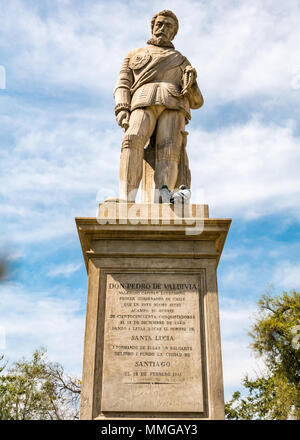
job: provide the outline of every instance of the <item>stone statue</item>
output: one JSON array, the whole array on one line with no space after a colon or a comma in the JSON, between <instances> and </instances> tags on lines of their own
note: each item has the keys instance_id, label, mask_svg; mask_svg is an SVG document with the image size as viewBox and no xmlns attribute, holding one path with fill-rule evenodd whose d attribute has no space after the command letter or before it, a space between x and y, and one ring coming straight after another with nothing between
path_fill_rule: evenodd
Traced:
<instances>
[{"instance_id":1,"label":"stone statue","mask_svg":"<svg viewBox=\"0 0 300 440\"><path fill-rule=\"evenodd\" d=\"M180 52L176 51L172 42L178 30L178 19L172 11L164 10L155 15L151 20L152 36L145 47L130 51L124 59L114 92L114 97L116 102L115 111L117 122L125 132L122 145L120 168L120 199L129 202L134 202L143 174L143 160L151 162L154 170L154 184L156 189L162 191L163 195L159 201L169 202L176 199L171 192L183 185L186 194L190 186L190 175L187 156L185 150L187 133L185 127L191 117L189 109L199 109L203 104L203 98L196 81L197 73L190 63ZM170 197L164 197L168 190Z\"/></svg>"}]
</instances>

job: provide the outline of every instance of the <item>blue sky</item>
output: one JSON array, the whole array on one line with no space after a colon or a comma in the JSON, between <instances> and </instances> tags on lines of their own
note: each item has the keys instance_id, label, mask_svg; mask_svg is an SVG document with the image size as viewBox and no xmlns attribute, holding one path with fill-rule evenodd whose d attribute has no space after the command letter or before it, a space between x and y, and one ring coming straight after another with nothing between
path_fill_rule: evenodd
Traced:
<instances>
[{"instance_id":1,"label":"blue sky","mask_svg":"<svg viewBox=\"0 0 300 440\"><path fill-rule=\"evenodd\" d=\"M51 359L62 363L69 372L81 375L87 279L73 217L95 216L98 201L109 195L117 195L119 158L122 133L114 120L112 92L123 57L133 48L143 46L149 37L151 17L163 8L173 9L181 25L174 44L191 62L198 72L198 82L205 99L204 108L193 112L189 126L188 150L192 172L192 190L194 197L200 189L210 207L210 217L229 217L233 220L218 271L225 392L227 400L247 371L251 376L260 371L261 362L250 353L247 334L254 316L258 297L272 285L275 292L299 288L300 256L299 234L300 203L300 122L300 3L296 0L287 0L283 3L276 0L210 0L140 1L12 0L3 6L0 18L0 142L0 200L1 224L0 253L9 260L10 275L0 286L0 328L3 353L11 360L30 355L37 346L46 345Z\"/></svg>"}]
</instances>

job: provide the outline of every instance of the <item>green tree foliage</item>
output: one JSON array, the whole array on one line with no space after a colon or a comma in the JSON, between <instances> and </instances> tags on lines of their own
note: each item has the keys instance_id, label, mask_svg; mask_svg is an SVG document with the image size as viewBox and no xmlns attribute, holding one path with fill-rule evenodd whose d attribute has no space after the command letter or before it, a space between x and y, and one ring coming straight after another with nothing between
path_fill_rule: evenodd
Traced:
<instances>
[{"instance_id":1,"label":"green tree foliage","mask_svg":"<svg viewBox=\"0 0 300 440\"><path fill-rule=\"evenodd\" d=\"M265 372L261 377L251 380L246 376L242 382L245 389L243 395L238 390L234 393L231 400L226 403L225 409L227 419L273 419L277 420L286 419L295 419L300 420L300 320L300 294L292 290L289 294L285 292L281 295L263 294L258 303L259 313L250 333L252 340L251 347L256 354L263 357L266 366Z\"/></svg>"},{"instance_id":2,"label":"green tree foliage","mask_svg":"<svg viewBox=\"0 0 300 440\"><path fill-rule=\"evenodd\" d=\"M6 371L6 365L3 360L3 355L0 359L2 363L0 366L0 419L13 420L36 420L41 419L45 420L74 419L78 418L78 406L80 394L80 382L78 379L65 375L63 368L60 364L49 362L46 356L46 350L42 348L35 351L30 361L22 360L14 363L11 368Z\"/></svg>"}]
</instances>

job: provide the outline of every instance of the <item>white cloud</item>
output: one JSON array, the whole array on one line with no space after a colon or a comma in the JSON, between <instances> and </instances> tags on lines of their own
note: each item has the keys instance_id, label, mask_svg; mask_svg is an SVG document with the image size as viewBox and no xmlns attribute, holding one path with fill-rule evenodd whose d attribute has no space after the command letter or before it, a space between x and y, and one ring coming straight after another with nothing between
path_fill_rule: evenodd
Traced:
<instances>
[{"instance_id":1,"label":"white cloud","mask_svg":"<svg viewBox=\"0 0 300 440\"><path fill-rule=\"evenodd\" d=\"M82 263L76 264L72 263L66 264L68 263L64 263L59 265L55 265L55 266L50 268L47 274L50 277L57 277L62 276L68 278L80 268L82 267Z\"/></svg>"},{"instance_id":2,"label":"white cloud","mask_svg":"<svg viewBox=\"0 0 300 440\"><path fill-rule=\"evenodd\" d=\"M2 167L0 193L2 197L1 218L6 220L6 231L19 243L49 239L76 232L74 216L95 216L97 205L96 197L100 189L103 197L114 188L117 196L118 186L118 167L122 132L108 128L102 130L92 113L90 120L75 113L71 117L57 121L54 113L35 109L35 111L21 117L11 116L6 118L4 124L7 130L15 136L15 142L5 146L0 153ZM16 228L17 223L20 227Z\"/></svg>"},{"instance_id":3,"label":"white cloud","mask_svg":"<svg viewBox=\"0 0 300 440\"><path fill-rule=\"evenodd\" d=\"M300 10L298 0L287 0L283 5L275 0L264 1L254 0L252 2L232 1L221 2L216 0L210 2L191 0L184 2L180 0L168 1L138 2L104 1L90 2L53 2L53 7L49 6L46 18L39 10L39 5L31 2L30 7L23 2L12 0L3 9L0 24L4 38L2 40L10 41L10 51L7 58L13 63L12 77L27 82L29 78L44 83L67 87L78 87L95 91L103 90L110 93L112 89L123 58L130 49L145 44L150 32L150 21L153 14L163 8L172 8L179 17L180 25L179 33L175 40L176 47L184 53L198 69L200 83L209 104L226 102L260 94L277 97L284 92L294 94L293 81L293 71L299 64L298 48L300 44L300 32L299 28Z\"/></svg>"},{"instance_id":4,"label":"white cloud","mask_svg":"<svg viewBox=\"0 0 300 440\"><path fill-rule=\"evenodd\" d=\"M293 123L280 126L270 123L262 123L259 119L254 118L245 124L226 127L212 132L206 132L202 130L194 130L190 136L188 149L192 171L192 189L204 188L205 197L211 208L211 215L214 216L213 209L218 209L218 214L230 216L241 216L247 219L279 213L285 214L291 218L300 218L299 196L300 192L300 180L298 170L298 164L300 160L299 138L294 136ZM281 229L281 223L277 226Z\"/></svg>"},{"instance_id":5,"label":"white cloud","mask_svg":"<svg viewBox=\"0 0 300 440\"><path fill-rule=\"evenodd\" d=\"M25 251L23 250L12 250L10 253L9 251L6 257L5 257L8 262L13 262L17 261L21 259L25 256Z\"/></svg>"},{"instance_id":6,"label":"white cloud","mask_svg":"<svg viewBox=\"0 0 300 440\"><path fill-rule=\"evenodd\" d=\"M3 199L1 213L6 222L7 232L18 242L38 241L75 233L73 216L95 216L97 192L100 202L106 195L117 195L119 158L122 132L114 123L112 98L109 112L99 97L99 108L66 109L66 102L59 111L39 101L40 108L21 104L12 99L4 97L3 104L8 111L1 116L1 126L9 135L9 140L1 148L2 182L0 192ZM7 40L12 43L5 55L13 78L49 87L54 93L55 87L86 87L93 93L111 92L123 55L131 48L144 41L149 32L149 20L154 12L170 5L156 1L151 4L132 2L128 4L121 2L53 2L45 15L37 3L31 2L29 7L22 2L15 0L7 4L0 19L3 50ZM200 84L208 98L208 106L261 93L271 95L275 100L289 87L286 75L290 61L295 56L300 26L294 26L300 15L298 3L290 0L280 7L274 1L261 2L256 0L250 3L231 1L224 3L215 0L209 3L190 0L189 7L177 0L171 3L180 20L180 31L176 40L179 49L191 59L198 68ZM299 161L299 138L294 135L294 121L283 121L281 127L254 116L250 121L209 132L198 128L193 120L187 147L192 171L192 189L194 201L198 188L203 188L212 216L255 218L270 214L286 214L299 219L300 213L297 198L300 188L297 165ZM131 23L135 30L134 35L124 23Z\"/></svg>"},{"instance_id":7,"label":"white cloud","mask_svg":"<svg viewBox=\"0 0 300 440\"><path fill-rule=\"evenodd\" d=\"M15 241L22 242L38 241L75 233L74 216L96 216L97 201L102 201L109 195L118 196L118 175L120 148L122 133L117 127L108 126L104 129L99 127L95 118L87 119L79 115L56 121L52 112L35 110L34 116L27 115L19 125L19 118L7 117L3 126L15 135L15 145L1 151L2 172L0 190L2 197L1 217L6 220L7 232L11 230ZM297 165L300 161L299 138L294 136L294 124L289 122L280 126L253 118L248 123L230 126L211 132L198 129L191 130L187 146L192 172L192 199L194 203L203 203L197 197L198 189L204 189L205 202L209 204L211 217L219 216L252 219L267 215L285 215L292 219L300 219L298 197L300 190L300 180ZM278 222L278 231L283 227Z\"/></svg>"},{"instance_id":8,"label":"white cloud","mask_svg":"<svg viewBox=\"0 0 300 440\"><path fill-rule=\"evenodd\" d=\"M223 299L223 304L220 308L220 317L221 333L224 381L225 395L226 400L230 399L232 392L242 388L242 380L247 373L251 377L256 377L263 369L263 363L261 359L256 358L249 347L250 341L248 334L256 312L256 305L252 302L248 300L237 300Z\"/></svg>"},{"instance_id":9,"label":"white cloud","mask_svg":"<svg viewBox=\"0 0 300 440\"><path fill-rule=\"evenodd\" d=\"M300 289L300 262L292 263L289 261L282 261L276 265L273 276L272 283L276 286L281 286L284 290L289 291L295 289Z\"/></svg>"},{"instance_id":10,"label":"white cloud","mask_svg":"<svg viewBox=\"0 0 300 440\"><path fill-rule=\"evenodd\" d=\"M120 2L107 4L103 2L79 4L74 8L72 4L64 4L58 1L53 2L53 9L49 3L46 17L42 17L38 4L31 3L29 7L21 1L15 0L8 3L3 10L1 26L2 31L10 40L12 44L10 56L15 70L14 77L23 80L29 77L33 80L37 78L41 82L74 87L79 86L83 89L99 90L107 87L111 90L113 78L118 72L123 54L122 48L126 37L121 31L124 27L123 22L130 22L130 9ZM136 24L135 32L142 28L143 24ZM9 38L15 36L19 38Z\"/></svg>"},{"instance_id":11,"label":"white cloud","mask_svg":"<svg viewBox=\"0 0 300 440\"><path fill-rule=\"evenodd\" d=\"M242 286L248 285L249 287L249 281L251 270L251 266L244 264L245 265L239 264L235 264L232 268L228 268L226 272L223 274L222 279L222 283L225 287L234 284L235 288L239 288L237 287Z\"/></svg>"},{"instance_id":12,"label":"white cloud","mask_svg":"<svg viewBox=\"0 0 300 440\"><path fill-rule=\"evenodd\" d=\"M5 330L5 348L2 352L8 360L15 360L23 356L30 356L32 352L40 346L47 346L50 360L62 363L68 370L81 375L84 328L84 316L85 312L73 289L72 294L60 288L56 289L54 285L51 290L28 291L18 283L2 283L1 287L0 310L1 319L0 324L1 328ZM58 297L54 294L60 293Z\"/></svg>"}]
</instances>

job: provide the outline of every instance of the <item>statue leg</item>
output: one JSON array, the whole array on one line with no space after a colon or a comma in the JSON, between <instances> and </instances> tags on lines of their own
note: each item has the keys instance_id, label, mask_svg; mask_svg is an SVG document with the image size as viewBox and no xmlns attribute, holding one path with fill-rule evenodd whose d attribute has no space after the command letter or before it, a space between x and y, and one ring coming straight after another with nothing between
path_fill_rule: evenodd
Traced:
<instances>
[{"instance_id":1,"label":"statue leg","mask_svg":"<svg viewBox=\"0 0 300 440\"><path fill-rule=\"evenodd\" d=\"M120 198L123 200L134 202L142 176L144 148L154 130L156 122L156 115L150 110L152 109L136 109L130 114L129 126L123 138L120 165Z\"/></svg>"},{"instance_id":2,"label":"statue leg","mask_svg":"<svg viewBox=\"0 0 300 440\"><path fill-rule=\"evenodd\" d=\"M156 139L156 163L154 177L155 187L159 189L164 185L167 185L170 190L174 189L176 184L178 173L178 168L183 141L182 134L185 129L185 117L182 111L167 109L163 111L158 120Z\"/></svg>"}]
</instances>

